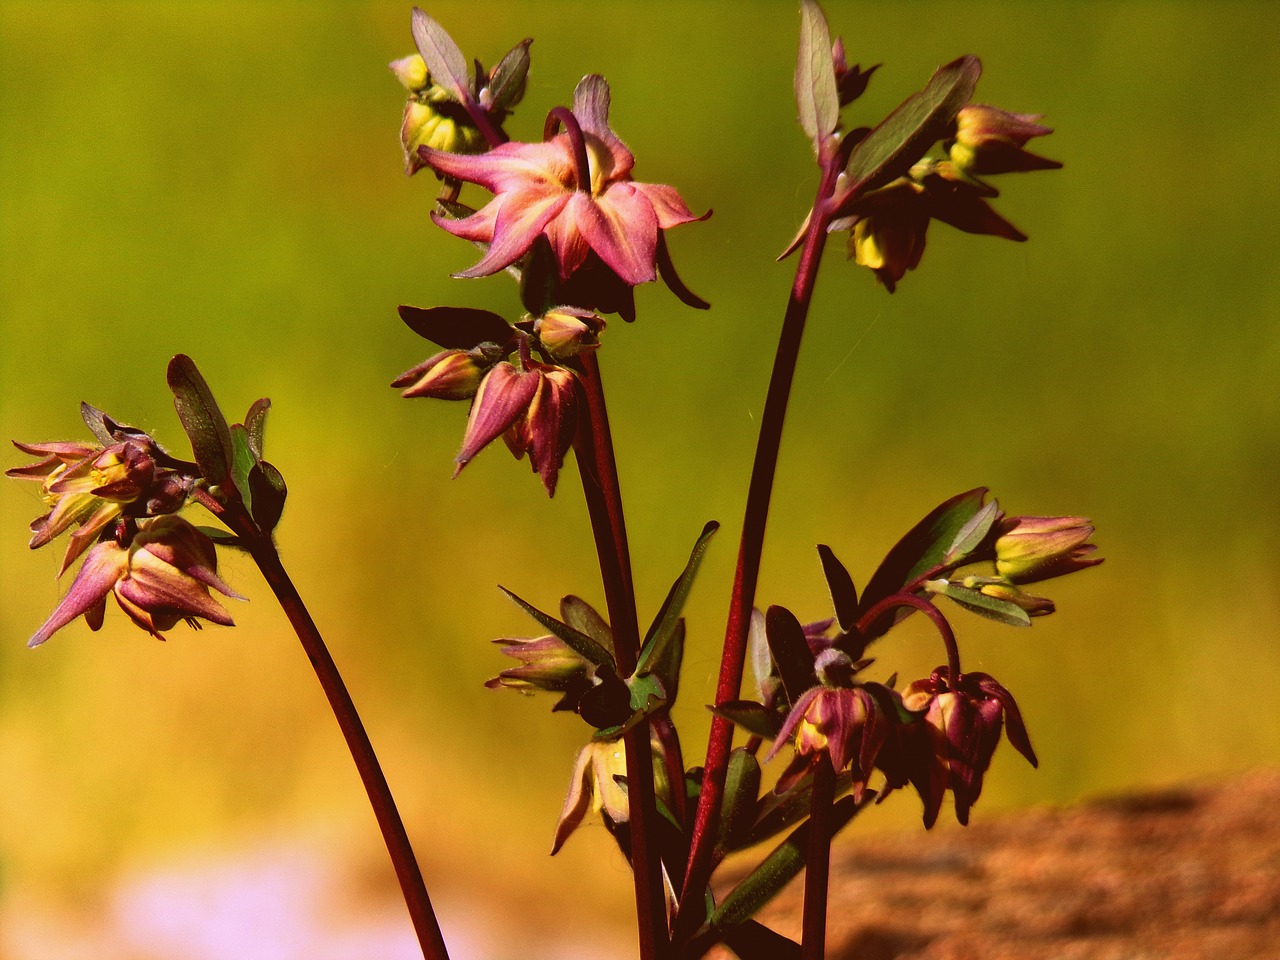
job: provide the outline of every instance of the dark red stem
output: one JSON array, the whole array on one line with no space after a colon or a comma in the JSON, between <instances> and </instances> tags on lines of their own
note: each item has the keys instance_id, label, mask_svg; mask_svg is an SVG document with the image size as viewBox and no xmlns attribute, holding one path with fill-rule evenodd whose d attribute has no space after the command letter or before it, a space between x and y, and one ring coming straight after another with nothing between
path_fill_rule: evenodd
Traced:
<instances>
[{"instance_id":1,"label":"dark red stem","mask_svg":"<svg viewBox=\"0 0 1280 960\"><path fill-rule=\"evenodd\" d=\"M425 960L448 960L448 952L419 867L402 820L367 733L339 672L316 626L288 575L269 536L262 534L251 521L231 511L214 511L240 536L275 595L298 637L330 704L360 775L392 861Z\"/></svg>"},{"instance_id":2,"label":"dark red stem","mask_svg":"<svg viewBox=\"0 0 1280 960\"><path fill-rule=\"evenodd\" d=\"M641 648L626 530L616 463L598 363L593 353L582 357L582 382L589 419L578 432L575 444L580 474L598 555L613 636L618 673L625 678L633 674ZM648 723L640 723L625 735L631 857L634 878L641 960L664 960L670 952L659 849L654 819L657 809Z\"/></svg>"},{"instance_id":3,"label":"dark red stem","mask_svg":"<svg viewBox=\"0 0 1280 960\"><path fill-rule=\"evenodd\" d=\"M468 95L463 101L463 105L471 119L491 149L505 143L509 139L502 130L494 125L488 113L480 103L472 96Z\"/></svg>"},{"instance_id":4,"label":"dark red stem","mask_svg":"<svg viewBox=\"0 0 1280 960\"><path fill-rule=\"evenodd\" d=\"M765 403L751 476L716 693L716 705L738 699L746 653L747 634L757 585L770 500L791 386L830 218L827 201L833 190L838 169L834 163L827 163L823 173L786 310ZM713 850L732 741L733 723L716 714L712 719L704 775L692 833L690 858L678 902L682 908L676 923L676 938L682 941L693 934L702 920L703 894L713 868Z\"/></svg>"},{"instance_id":5,"label":"dark red stem","mask_svg":"<svg viewBox=\"0 0 1280 960\"><path fill-rule=\"evenodd\" d=\"M576 117L567 107L559 106L549 111L544 127L544 140L549 140L562 125L569 138L574 158L577 189L589 193L591 189L591 177L584 136Z\"/></svg>"},{"instance_id":6,"label":"dark red stem","mask_svg":"<svg viewBox=\"0 0 1280 960\"><path fill-rule=\"evenodd\" d=\"M899 592L885 598L870 608L860 619L856 625L856 631L864 634L887 614L896 609L910 607L922 612L931 620L940 634L946 648L948 658L949 680L953 687L958 683L961 671L958 647L953 631L945 616L933 603L912 593Z\"/></svg>"},{"instance_id":7,"label":"dark red stem","mask_svg":"<svg viewBox=\"0 0 1280 960\"><path fill-rule=\"evenodd\" d=\"M802 923L801 960L822 960L825 956L825 941L829 877L832 816L836 777L830 758L822 753L814 769L805 870L805 882Z\"/></svg>"}]
</instances>

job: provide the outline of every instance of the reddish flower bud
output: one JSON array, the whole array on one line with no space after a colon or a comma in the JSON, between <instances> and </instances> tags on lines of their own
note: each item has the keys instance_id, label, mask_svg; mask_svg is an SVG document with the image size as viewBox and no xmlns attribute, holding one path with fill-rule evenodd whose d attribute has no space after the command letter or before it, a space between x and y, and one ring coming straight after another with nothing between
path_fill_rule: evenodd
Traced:
<instances>
[{"instance_id":1,"label":"reddish flower bud","mask_svg":"<svg viewBox=\"0 0 1280 960\"><path fill-rule=\"evenodd\" d=\"M920 187L905 177L869 196L865 212L857 218L850 235L849 255L855 262L872 270L881 284L892 293L906 272L916 268L923 254L930 215Z\"/></svg>"},{"instance_id":2,"label":"reddish flower bud","mask_svg":"<svg viewBox=\"0 0 1280 960\"><path fill-rule=\"evenodd\" d=\"M585 352L596 349L599 345L598 335L605 325L604 320L591 311L571 306L561 306L548 311L535 320L534 330L540 341L552 357L558 360L565 360Z\"/></svg>"},{"instance_id":3,"label":"reddish flower bud","mask_svg":"<svg viewBox=\"0 0 1280 960\"><path fill-rule=\"evenodd\" d=\"M450 400L463 400L475 396L485 372L486 363L476 350L455 350L442 351L402 375L390 384L397 388L404 388L401 395L406 398L429 397Z\"/></svg>"},{"instance_id":4,"label":"reddish flower bud","mask_svg":"<svg viewBox=\"0 0 1280 960\"><path fill-rule=\"evenodd\" d=\"M540 366L537 371L541 383L526 411L505 434L508 445L517 459L528 453L533 470L541 477L549 496L554 495L560 467L573 441L577 425L578 398L575 374L565 368Z\"/></svg>"},{"instance_id":5,"label":"reddish flower bud","mask_svg":"<svg viewBox=\"0 0 1280 960\"><path fill-rule=\"evenodd\" d=\"M505 432L523 415L538 392L542 378L538 371L521 369L506 360L495 365L483 379L473 400L461 450L456 458L455 476L487 445Z\"/></svg>"},{"instance_id":6,"label":"reddish flower bud","mask_svg":"<svg viewBox=\"0 0 1280 960\"><path fill-rule=\"evenodd\" d=\"M854 795L861 798L877 756L890 734L890 722L874 695L863 685L851 687L815 686L801 695L782 726L766 759L771 759L792 736L797 755L804 756L826 753L837 773L851 765Z\"/></svg>"}]
</instances>

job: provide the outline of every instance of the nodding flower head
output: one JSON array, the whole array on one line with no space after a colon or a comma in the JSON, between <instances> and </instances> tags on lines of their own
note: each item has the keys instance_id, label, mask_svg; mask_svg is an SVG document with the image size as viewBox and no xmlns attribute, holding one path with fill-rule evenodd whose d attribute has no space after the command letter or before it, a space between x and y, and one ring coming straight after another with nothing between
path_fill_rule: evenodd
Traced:
<instances>
[{"instance_id":1,"label":"nodding flower head","mask_svg":"<svg viewBox=\"0 0 1280 960\"><path fill-rule=\"evenodd\" d=\"M996 531L995 549L997 573L1012 583L1023 584L1032 583L1064 575L1101 563L1102 559L1091 555L1097 550L1095 545L1087 542L1096 530L1086 518L1077 517L1015 516L1002 519Z\"/></svg>"},{"instance_id":2,"label":"nodding flower head","mask_svg":"<svg viewBox=\"0 0 1280 960\"><path fill-rule=\"evenodd\" d=\"M991 106L971 104L961 109L956 119L956 133L949 146L949 157L956 166L967 174L978 176L1062 168L1060 162L1041 157L1023 149L1030 139L1052 133L1052 129L1038 123L1042 115L1011 113Z\"/></svg>"},{"instance_id":3,"label":"nodding flower head","mask_svg":"<svg viewBox=\"0 0 1280 960\"><path fill-rule=\"evenodd\" d=\"M136 523L121 520L117 537L101 541L89 551L68 592L50 617L28 641L31 648L44 642L57 631L82 615L95 632L103 623L107 596L113 594L119 606L137 626L157 637L183 619L196 627L196 617L223 625L234 625L226 610L209 595L210 587L231 598L241 599L216 573L217 560L213 541L188 522L171 514Z\"/></svg>"},{"instance_id":4,"label":"nodding flower head","mask_svg":"<svg viewBox=\"0 0 1280 960\"><path fill-rule=\"evenodd\" d=\"M903 738L902 745L918 754L904 759L904 768L912 771L912 779L925 804L924 821L927 828L934 824L946 789L952 790L957 820L967 825L970 809L977 800L993 754L1004 731L1013 747L1034 766L1039 765L1017 705L1011 693L986 673L963 673L953 683L947 667L939 666L927 679L915 681L901 695L905 709L922 715L916 731L920 736Z\"/></svg>"},{"instance_id":5,"label":"nodding flower head","mask_svg":"<svg viewBox=\"0 0 1280 960\"><path fill-rule=\"evenodd\" d=\"M630 177L635 158L608 126L609 88L602 76L585 76L577 87L572 112L559 107L549 116L546 139L540 143L507 142L479 155L467 156L422 146L417 150L422 161L441 174L480 185L494 194L493 199L476 213L456 220L435 214L435 223L454 235L490 246L478 264L454 276L480 278L515 264L544 235L550 242L562 281L567 280L594 253L620 280L632 286L657 279L661 231L698 219L671 186L637 182Z\"/></svg>"},{"instance_id":6,"label":"nodding flower head","mask_svg":"<svg viewBox=\"0 0 1280 960\"><path fill-rule=\"evenodd\" d=\"M48 512L32 522L30 548L39 548L74 527L62 566L62 573L114 522L122 517L139 518L173 513L182 508L199 475L197 466L172 459L152 438L139 430L119 424L85 403L81 414L101 442L94 444L73 441L26 444L15 442L16 448L39 459L34 463L6 471L6 476L40 482Z\"/></svg>"}]
</instances>

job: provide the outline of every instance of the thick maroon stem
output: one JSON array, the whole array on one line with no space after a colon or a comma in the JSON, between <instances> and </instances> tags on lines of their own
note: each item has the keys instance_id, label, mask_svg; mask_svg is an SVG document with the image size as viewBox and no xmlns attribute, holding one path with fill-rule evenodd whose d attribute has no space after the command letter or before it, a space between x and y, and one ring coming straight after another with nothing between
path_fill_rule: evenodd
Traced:
<instances>
[{"instance_id":1,"label":"thick maroon stem","mask_svg":"<svg viewBox=\"0 0 1280 960\"><path fill-rule=\"evenodd\" d=\"M595 357L589 353L582 360L582 382L587 403L588 421L579 431L575 444L580 474L600 564L619 674L625 678L634 671L640 652L640 640L626 529L615 458L599 368ZM665 960L670 952L659 848L654 818L657 810L648 723L640 723L625 735L631 857L634 878L641 960Z\"/></svg>"},{"instance_id":2,"label":"thick maroon stem","mask_svg":"<svg viewBox=\"0 0 1280 960\"><path fill-rule=\"evenodd\" d=\"M834 187L837 169L831 162L824 169L786 310L764 407L750 481L716 694L716 705L738 699L745 660L748 629L757 585L767 518L788 400L830 217L827 201ZM712 720L701 791L695 817L689 861L679 899L681 909L675 927L678 942L691 936L702 921L703 895L713 867L713 849L732 743L733 723L718 714Z\"/></svg>"},{"instance_id":3,"label":"thick maroon stem","mask_svg":"<svg viewBox=\"0 0 1280 960\"><path fill-rule=\"evenodd\" d=\"M802 923L801 960L824 960L825 946L831 839L831 818L836 776L829 756L821 754L814 770L805 871L805 882Z\"/></svg>"},{"instance_id":4,"label":"thick maroon stem","mask_svg":"<svg viewBox=\"0 0 1280 960\"><path fill-rule=\"evenodd\" d=\"M392 861L425 960L448 960L448 952L418 864L391 792L359 715L336 666L316 626L282 564L272 543L249 524L231 524L242 538L293 627L324 691L358 770Z\"/></svg>"}]
</instances>

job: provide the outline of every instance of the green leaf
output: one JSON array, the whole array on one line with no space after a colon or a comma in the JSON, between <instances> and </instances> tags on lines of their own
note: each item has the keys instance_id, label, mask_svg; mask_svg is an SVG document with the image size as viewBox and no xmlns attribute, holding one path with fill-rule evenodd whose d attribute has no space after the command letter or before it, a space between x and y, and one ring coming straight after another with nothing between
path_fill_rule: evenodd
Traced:
<instances>
[{"instance_id":1,"label":"green leaf","mask_svg":"<svg viewBox=\"0 0 1280 960\"><path fill-rule=\"evenodd\" d=\"M632 709L641 716L646 716L668 703L667 691L660 677L655 674L633 675L626 681L630 692Z\"/></svg>"},{"instance_id":2,"label":"green leaf","mask_svg":"<svg viewBox=\"0 0 1280 960\"><path fill-rule=\"evenodd\" d=\"M960 109L969 102L981 72L980 62L974 56L965 56L939 68L923 90L910 96L864 138L851 152L845 170L848 186L833 202L837 207L904 174L939 140L944 138Z\"/></svg>"},{"instance_id":3,"label":"green leaf","mask_svg":"<svg viewBox=\"0 0 1280 960\"><path fill-rule=\"evenodd\" d=\"M727 770L724 796L716 844L716 848L721 855L743 847L745 838L754 824L761 777L761 768L754 754L740 746L731 751Z\"/></svg>"},{"instance_id":4,"label":"green leaf","mask_svg":"<svg viewBox=\"0 0 1280 960\"><path fill-rule=\"evenodd\" d=\"M669 665L672 659L679 664L679 652L674 655L667 649L675 638L680 619L680 615L688 596L710 540L719 527L718 521L711 521L705 525L692 550L686 566L671 588L647 633L637 664L636 673L641 674L657 671L662 664Z\"/></svg>"},{"instance_id":5,"label":"green leaf","mask_svg":"<svg viewBox=\"0 0 1280 960\"><path fill-rule=\"evenodd\" d=\"M412 13L412 35L433 82L452 93L459 102L464 103L471 99L470 82L466 58L455 42L442 26L418 7L414 7Z\"/></svg>"},{"instance_id":6,"label":"green leaf","mask_svg":"<svg viewBox=\"0 0 1280 960\"><path fill-rule=\"evenodd\" d=\"M980 545L990 531L999 513L998 501L993 500L980 510L961 527L940 563L947 566L959 564Z\"/></svg>"},{"instance_id":7,"label":"green leaf","mask_svg":"<svg viewBox=\"0 0 1280 960\"><path fill-rule=\"evenodd\" d=\"M248 445L256 460L261 460L264 455L265 428L266 416L271 406L270 398L260 398L252 404L244 420L244 425L248 435Z\"/></svg>"},{"instance_id":8,"label":"green leaf","mask_svg":"<svg viewBox=\"0 0 1280 960\"><path fill-rule=\"evenodd\" d=\"M803 627L795 616L786 608L774 604L766 613L766 634L771 653L778 668L789 702L794 705L803 693L817 682L814 673L814 659L803 632Z\"/></svg>"},{"instance_id":9,"label":"green leaf","mask_svg":"<svg viewBox=\"0 0 1280 960\"><path fill-rule=\"evenodd\" d=\"M233 452L233 458L231 478L245 505L252 513L252 491L249 481L249 475L257 463L257 458L252 449L252 444L246 427L241 424L235 424L230 427Z\"/></svg>"},{"instance_id":10,"label":"green leaf","mask_svg":"<svg viewBox=\"0 0 1280 960\"><path fill-rule=\"evenodd\" d=\"M865 588L859 607L859 615L864 614L877 603L902 589L909 583L923 575L939 569L949 550L966 524L981 510L987 487L978 487L944 501L921 520L891 549Z\"/></svg>"},{"instance_id":11,"label":"green leaf","mask_svg":"<svg viewBox=\"0 0 1280 960\"><path fill-rule=\"evenodd\" d=\"M566 595L560 602L561 619L569 626L593 639L613 655L613 640L610 626L596 610L584 600L574 595Z\"/></svg>"},{"instance_id":12,"label":"green leaf","mask_svg":"<svg viewBox=\"0 0 1280 960\"><path fill-rule=\"evenodd\" d=\"M1023 608L1014 603L984 594L979 591L949 582L938 591L969 611L999 622L1016 626L1031 626L1031 618Z\"/></svg>"},{"instance_id":13,"label":"green leaf","mask_svg":"<svg viewBox=\"0 0 1280 960\"><path fill-rule=\"evenodd\" d=\"M287 495L287 489L282 475L273 465L264 460L256 464L248 475L248 484L251 494L251 512L255 522L264 533L270 534L278 523L282 513Z\"/></svg>"},{"instance_id":14,"label":"green leaf","mask_svg":"<svg viewBox=\"0 0 1280 960\"><path fill-rule=\"evenodd\" d=\"M222 485L230 478L233 460L233 450L230 429L207 384L191 359L180 353L171 359L167 372L167 383L174 395L177 414L190 440L195 457L205 479L212 485Z\"/></svg>"},{"instance_id":15,"label":"green leaf","mask_svg":"<svg viewBox=\"0 0 1280 960\"><path fill-rule=\"evenodd\" d=\"M798 57L794 78L794 87L801 127L812 142L816 153L820 153L824 142L835 130L839 121L839 103L832 52L833 47L827 20L815 0L801 0L801 22Z\"/></svg>"},{"instance_id":16,"label":"green leaf","mask_svg":"<svg viewBox=\"0 0 1280 960\"><path fill-rule=\"evenodd\" d=\"M510 50L496 66L488 85L494 108L505 109L511 107L518 103L523 96L531 60L528 50L532 42L532 38L526 38Z\"/></svg>"},{"instance_id":17,"label":"green leaf","mask_svg":"<svg viewBox=\"0 0 1280 960\"><path fill-rule=\"evenodd\" d=\"M746 700L724 702L718 706L708 706L711 712L727 719L754 735L767 739L774 739L781 728L781 722L776 713L758 702Z\"/></svg>"},{"instance_id":18,"label":"green leaf","mask_svg":"<svg viewBox=\"0 0 1280 960\"><path fill-rule=\"evenodd\" d=\"M585 634L539 610L506 588L499 586L500 590L553 635L558 638L589 662L597 666L607 666L610 671L616 671L616 665L611 654L598 643Z\"/></svg>"},{"instance_id":19,"label":"green leaf","mask_svg":"<svg viewBox=\"0 0 1280 960\"><path fill-rule=\"evenodd\" d=\"M805 823L796 829L726 896L709 918L708 928L722 937L728 931L746 922L803 869L807 854L809 824ZM830 815L832 834L845 826L861 807L850 797L843 798L834 804ZM870 790L862 805L870 800Z\"/></svg>"}]
</instances>

